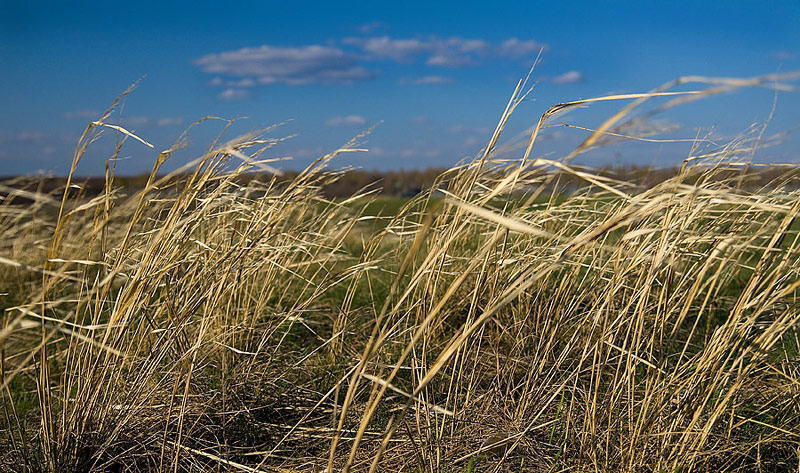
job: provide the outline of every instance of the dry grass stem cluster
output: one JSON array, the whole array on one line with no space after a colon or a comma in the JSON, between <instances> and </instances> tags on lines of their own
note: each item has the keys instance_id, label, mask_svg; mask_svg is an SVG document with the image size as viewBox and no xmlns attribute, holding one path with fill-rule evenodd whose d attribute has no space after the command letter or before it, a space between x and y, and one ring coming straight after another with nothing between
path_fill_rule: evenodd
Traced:
<instances>
[{"instance_id":1,"label":"dry grass stem cluster","mask_svg":"<svg viewBox=\"0 0 800 473\"><path fill-rule=\"evenodd\" d=\"M749 85L790 91L796 74L743 80L688 77L651 91L560 104L543 115L513 159L500 159L500 137L510 115L530 91L521 80L484 152L441 174L432 189L411 200L391 219L367 213L371 192L331 201L320 190L341 176L328 166L338 153L357 151L361 137L313 163L290 181L274 178L241 182L244 173L272 171L268 152L281 141L252 135L214 144L197 160L168 175L158 172L177 147L161 153L144 188L132 195L122 195L109 168L103 193L87 197L72 177L58 194L7 181L0 190L0 350L0 470L60 472L117 471L367 472L598 471L640 472L795 471L800 467L800 176L791 166L766 188L749 185L750 157L769 140L761 129L728 145L712 146L699 139L677 175L646 189L571 166L572 158L598 147L633 138L641 122L670 107ZM563 110L603 101L619 101L622 107L563 159L536 158L536 140ZM147 141L108 121L109 113L88 126L73 157L72 176L85 150L102 133L116 133L120 147L148 145ZM568 174L583 185L565 192L559 179ZM673 91L689 83L695 90Z\"/></svg>"}]
</instances>

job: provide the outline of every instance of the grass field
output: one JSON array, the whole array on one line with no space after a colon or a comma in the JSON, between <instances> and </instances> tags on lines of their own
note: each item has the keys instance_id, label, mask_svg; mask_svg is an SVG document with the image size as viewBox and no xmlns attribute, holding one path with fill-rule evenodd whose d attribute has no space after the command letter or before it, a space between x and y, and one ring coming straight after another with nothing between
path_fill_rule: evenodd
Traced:
<instances>
[{"instance_id":1,"label":"grass field","mask_svg":"<svg viewBox=\"0 0 800 473\"><path fill-rule=\"evenodd\" d=\"M525 94L519 87L484 153L441 174L431 191L406 199L356 195L348 199L326 200L319 189L340 175L327 171L337 152L323 157L290 181L270 179L240 185L238 178L256 168L265 142L255 135L219 145L175 176L158 174L171 151L163 152L143 189L123 196L109 171L104 192L87 197L68 182L62 193L8 190L0 207L0 379L0 469L7 471L232 471L255 472L390 471L424 472L559 471L797 471L800 466L800 180L793 166L764 188L745 185L750 166L740 164L760 138L738 140L736 145L694 150L679 174L646 189L571 167L569 159L628 129L633 111L669 87L646 94L605 98L627 102L564 161L537 160L530 153L538 132L557 111L593 101L562 104L545 113L520 161L497 161L492 154L507 118ZM709 87L675 101L781 80L773 77L735 82L703 80ZM105 125L91 124L76 151L74 171L86 146ZM557 180L566 173L584 184L566 193Z\"/></svg>"}]
</instances>

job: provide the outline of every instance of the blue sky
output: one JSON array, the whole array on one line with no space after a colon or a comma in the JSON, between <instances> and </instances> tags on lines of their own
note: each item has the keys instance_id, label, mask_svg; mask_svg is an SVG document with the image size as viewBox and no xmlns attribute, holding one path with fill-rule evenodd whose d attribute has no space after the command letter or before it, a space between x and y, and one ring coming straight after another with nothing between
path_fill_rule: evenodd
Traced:
<instances>
[{"instance_id":1,"label":"blue sky","mask_svg":"<svg viewBox=\"0 0 800 473\"><path fill-rule=\"evenodd\" d=\"M555 2L188 2L48 3L3 1L0 16L0 175L40 172L66 173L77 138L89 121L97 118L119 93L138 79L144 78L125 103L120 123L155 145L155 151L129 141L117 162L119 172L130 174L148 171L159 150L167 148L191 122L208 115L239 119L225 137L287 121L268 134L275 138L294 136L271 151L273 157L292 157L280 166L298 168L376 123L381 123L363 144L370 152L344 156L335 163L373 169L391 169L449 165L478 151L488 139L518 79L525 76L540 48L544 54L533 75L537 87L511 120L508 137L529 128L551 104L612 93L644 92L681 75L745 77L800 70L800 3L796 0L747 2L730 0L714 2L571 1ZM700 128L722 143L769 117L775 93L762 88L714 97L665 114L657 123L672 126L671 138L694 138ZM690 151L687 143L641 145L632 143L609 150L598 150L580 158L588 164L630 163L667 165L677 163ZM780 93L768 135L800 126L800 100L797 93ZM189 147L177 154L169 167L184 163L207 147L223 126L212 120L192 129ZM555 129L536 151L539 156L557 157L586 136L579 130ZM84 175L101 173L114 137L110 130L88 152L78 171ZM558 121L591 127L624 104L605 104L571 112ZM797 132L779 146L762 150L762 160L799 161Z\"/></svg>"}]
</instances>

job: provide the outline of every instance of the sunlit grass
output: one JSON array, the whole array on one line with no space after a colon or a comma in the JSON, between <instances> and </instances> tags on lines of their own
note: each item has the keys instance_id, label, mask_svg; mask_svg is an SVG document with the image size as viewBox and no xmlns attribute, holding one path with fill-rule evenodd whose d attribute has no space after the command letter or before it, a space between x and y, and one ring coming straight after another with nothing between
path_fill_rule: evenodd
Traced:
<instances>
[{"instance_id":1,"label":"sunlit grass","mask_svg":"<svg viewBox=\"0 0 800 473\"><path fill-rule=\"evenodd\" d=\"M236 180L246 173L264 168L261 155L278 142L251 135L221 145L170 176L158 172L173 150L162 153L146 185L134 195L121 196L109 171L103 194L86 197L68 183L62 197L31 190L7 193L0 208L0 286L3 408L0 412L0 467L10 471L396 471L423 472L540 471L797 471L800 445L800 293L800 193L792 169L768 187L754 188L737 184L749 169L738 164L755 141L740 140L740 146L694 151L679 174L645 189L570 165L570 159L631 128L630 112L665 94L674 83L650 92L562 104L546 112L517 161L497 160L494 152L507 118L526 94L520 83L487 148L473 160L443 173L430 191L409 199L388 199L368 194L330 201L320 191L340 175L326 170L336 154L357 148L356 141L318 160L292 179ZM609 100L629 101L563 161L536 159L533 144L551 116L563 109ZM783 87L790 76L739 80L684 79L711 87L672 96L660 108L749 85ZM90 124L76 151L73 173L85 148L104 124ZM584 184L567 192L557 184L566 173Z\"/></svg>"}]
</instances>

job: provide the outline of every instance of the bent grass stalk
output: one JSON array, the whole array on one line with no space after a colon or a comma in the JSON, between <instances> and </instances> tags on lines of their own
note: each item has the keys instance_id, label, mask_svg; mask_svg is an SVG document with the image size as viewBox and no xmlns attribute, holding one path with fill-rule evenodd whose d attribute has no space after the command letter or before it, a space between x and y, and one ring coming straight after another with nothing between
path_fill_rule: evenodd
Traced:
<instances>
[{"instance_id":1,"label":"bent grass stalk","mask_svg":"<svg viewBox=\"0 0 800 473\"><path fill-rule=\"evenodd\" d=\"M327 168L338 154L360 151L363 134L289 179L279 176L262 154L283 141L252 134L224 141L221 134L201 157L165 176L159 172L184 141L160 153L143 188L124 197L109 163L104 191L95 197L82 194L75 176L85 150L103 131L118 133L114 157L128 139L138 147L149 143L110 120L129 89L81 137L60 200L40 188L9 182L0 187L0 290L4 312L0 334L3 411L0 427L0 469L36 471L346 471L555 471L684 471L793 470L798 467L800 368L800 252L798 175L789 168L769 186L744 186L755 169L746 163L764 140L764 127L725 146L710 144L699 135L679 173L647 188L572 164L575 157L624 138L660 142L634 133L643 121L674 106L747 86L794 92L795 73L747 79L681 78L645 93L608 96L559 104L547 110L525 139L517 160L504 159L501 138L512 112L533 89L520 80L487 146L475 158L441 174L432 190L411 200L383 226L372 226L380 217L365 214L372 190L339 202L323 198L321 190L342 175ZM589 134L576 149L557 160L533 156L535 142L562 110L620 100L626 104L598 127L566 126ZM701 86L693 91L672 90L687 83Z\"/></svg>"}]
</instances>

